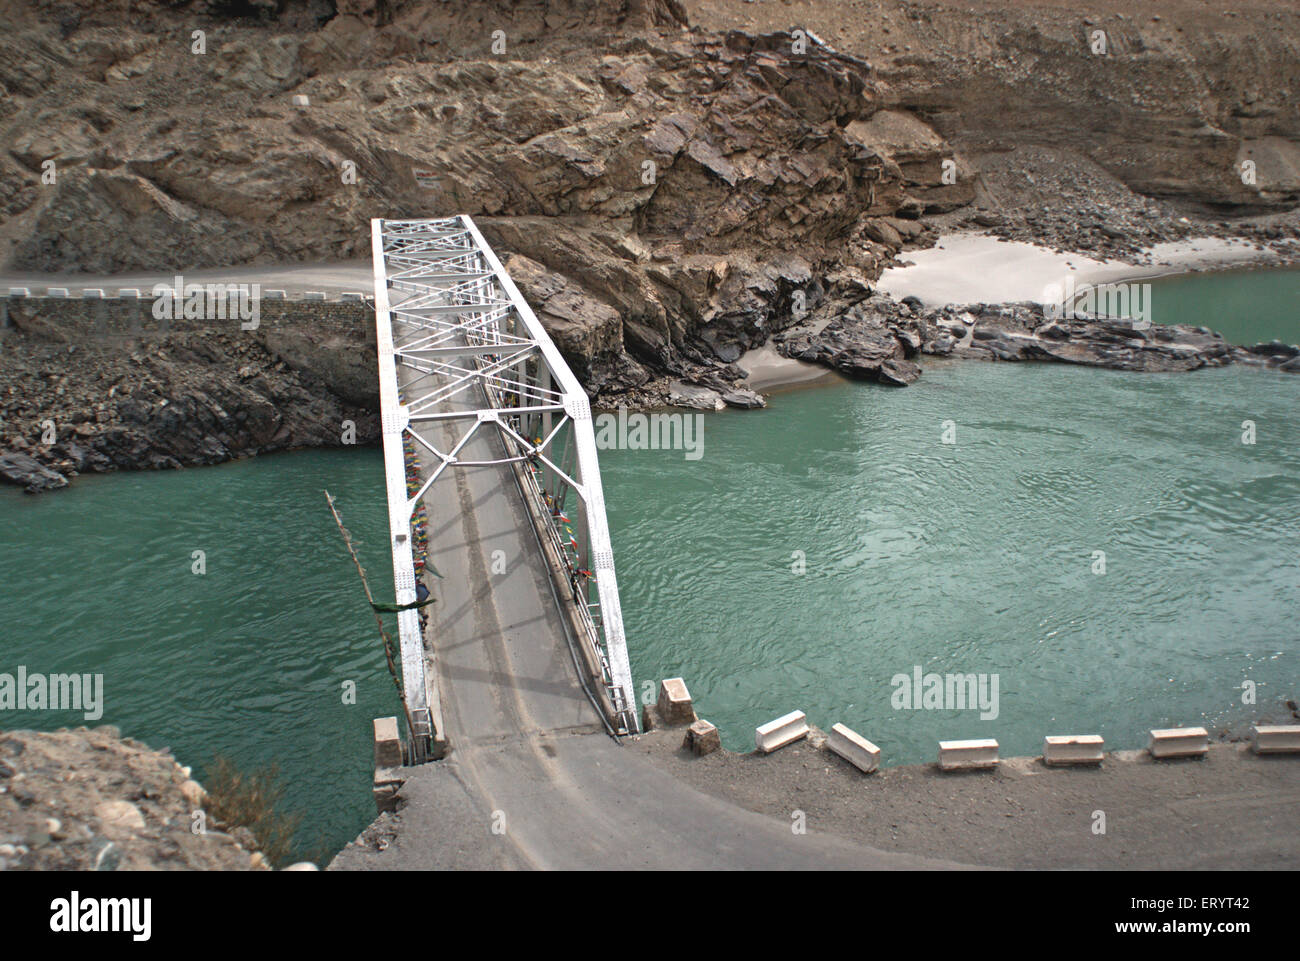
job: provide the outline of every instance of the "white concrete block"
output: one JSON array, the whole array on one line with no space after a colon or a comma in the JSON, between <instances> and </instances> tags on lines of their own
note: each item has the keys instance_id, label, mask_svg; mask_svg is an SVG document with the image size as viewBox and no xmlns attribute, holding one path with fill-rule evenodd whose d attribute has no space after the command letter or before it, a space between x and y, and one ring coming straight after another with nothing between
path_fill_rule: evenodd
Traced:
<instances>
[{"instance_id":1,"label":"white concrete block","mask_svg":"<svg viewBox=\"0 0 1300 961\"><path fill-rule=\"evenodd\" d=\"M999 761L999 745L995 739L974 739L970 740L941 741L939 745L939 765L942 770L958 770L995 768Z\"/></svg>"},{"instance_id":2,"label":"white concrete block","mask_svg":"<svg viewBox=\"0 0 1300 961\"><path fill-rule=\"evenodd\" d=\"M49 287L46 293L48 297L54 297L65 298L69 296L68 288L60 287Z\"/></svg>"},{"instance_id":3,"label":"white concrete block","mask_svg":"<svg viewBox=\"0 0 1300 961\"><path fill-rule=\"evenodd\" d=\"M30 296L30 292L28 288L24 287L11 287L9 290L9 297L18 297L25 298Z\"/></svg>"},{"instance_id":4,"label":"white concrete block","mask_svg":"<svg viewBox=\"0 0 1300 961\"><path fill-rule=\"evenodd\" d=\"M327 299L325 292L315 291L308 291L303 294L303 300L314 301L323 301Z\"/></svg>"},{"instance_id":5,"label":"white concrete block","mask_svg":"<svg viewBox=\"0 0 1300 961\"><path fill-rule=\"evenodd\" d=\"M86 288L82 290L82 299L104 299L104 290L95 288Z\"/></svg>"},{"instance_id":6,"label":"white concrete block","mask_svg":"<svg viewBox=\"0 0 1300 961\"><path fill-rule=\"evenodd\" d=\"M345 292L341 294L341 300L347 302L364 301L365 295L360 292Z\"/></svg>"},{"instance_id":7,"label":"white concrete block","mask_svg":"<svg viewBox=\"0 0 1300 961\"><path fill-rule=\"evenodd\" d=\"M293 107L308 107L310 103L308 95L297 94L299 95L293 95L292 100Z\"/></svg>"},{"instance_id":8,"label":"white concrete block","mask_svg":"<svg viewBox=\"0 0 1300 961\"><path fill-rule=\"evenodd\" d=\"M801 711L794 711L760 726L756 730L755 740L758 750L764 753L769 753L807 736L809 731L805 713Z\"/></svg>"},{"instance_id":9,"label":"white concrete block","mask_svg":"<svg viewBox=\"0 0 1300 961\"><path fill-rule=\"evenodd\" d=\"M118 297L122 299L139 299L141 295L140 289L136 288L123 288L118 290Z\"/></svg>"},{"instance_id":10,"label":"white concrete block","mask_svg":"<svg viewBox=\"0 0 1300 961\"><path fill-rule=\"evenodd\" d=\"M1300 753L1300 725L1253 725L1252 730L1252 748L1256 754Z\"/></svg>"},{"instance_id":11,"label":"white concrete block","mask_svg":"<svg viewBox=\"0 0 1300 961\"><path fill-rule=\"evenodd\" d=\"M1166 758L1200 756L1207 753L1209 740L1207 731L1201 726L1191 728L1155 729L1150 731L1148 750L1152 758Z\"/></svg>"},{"instance_id":12,"label":"white concrete block","mask_svg":"<svg viewBox=\"0 0 1300 961\"><path fill-rule=\"evenodd\" d=\"M881 752L878 747L843 724L836 723L832 727L827 739L827 747L836 754L866 773L874 772L878 768Z\"/></svg>"},{"instance_id":13,"label":"white concrete block","mask_svg":"<svg viewBox=\"0 0 1300 961\"><path fill-rule=\"evenodd\" d=\"M1045 736L1043 750L1043 762L1050 766L1085 765L1100 764L1104 759L1104 739L1098 735L1074 735L1070 736Z\"/></svg>"},{"instance_id":14,"label":"white concrete block","mask_svg":"<svg viewBox=\"0 0 1300 961\"><path fill-rule=\"evenodd\" d=\"M282 300L286 299L286 291L281 289L274 289L272 290L266 290L262 292L263 299L274 300Z\"/></svg>"}]
</instances>

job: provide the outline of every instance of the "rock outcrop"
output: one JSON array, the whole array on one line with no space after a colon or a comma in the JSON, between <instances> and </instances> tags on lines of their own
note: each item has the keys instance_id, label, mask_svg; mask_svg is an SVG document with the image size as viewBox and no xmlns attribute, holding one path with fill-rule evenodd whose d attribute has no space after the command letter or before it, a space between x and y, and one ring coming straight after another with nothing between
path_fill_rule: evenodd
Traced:
<instances>
[{"instance_id":1,"label":"rock outcrop","mask_svg":"<svg viewBox=\"0 0 1300 961\"><path fill-rule=\"evenodd\" d=\"M1107 3L1086 10L1035 0L1005 2L940 0L926 4L834 4L811 0L743 5L694 0L685 4L694 25L721 32L743 24L752 31L786 30L792 21L873 62L877 80L890 89L893 108L920 117L977 171L983 226L1038 231L1094 249L1133 249L1105 232L1174 231L1184 214L1193 230L1228 213L1292 209L1300 196L1300 118L1291 106L1300 80L1300 11L1265 0L1214 6L1190 0L1163 0L1158 10ZM1110 200L1121 200L1122 217L1147 209L1147 219L1117 224L1110 218Z\"/></svg>"},{"instance_id":2,"label":"rock outcrop","mask_svg":"<svg viewBox=\"0 0 1300 961\"><path fill-rule=\"evenodd\" d=\"M35 493L62 488L68 485L67 478L56 471L46 467L34 458L22 453L9 452L0 454L0 477L9 482L23 487L30 493Z\"/></svg>"},{"instance_id":3,"label":"rock outcrop","mask_svg":"<svg viewBox=\"0 0 1300 961\"><path fill-rule=\"evenodd\" d=\"M268 868L246 828L227 832L210 823L202 833L193 832L194 816L203 807L203 789L170 754L121 736L117 729L107 726L50 732L0 731L0 870L85 871L142 870L244 870Z\"/></svg>"},{"instance_id":4,"label":"rock outcrop","mask_svg":"<svg viewBox=\"0 0 1300 961\"><path fill-rule=\"evenodd\" d=\"M370 443L379 438L373 324L364 305L355 307L356 332L328 328L323 311L346 311L342 305L292 305L303 314L297 322L267 323L258 331L240 331L238 323L178 326L174 330L129 336L88 336L58 312L74 308L62 302L31 300L9 311L15 327L0 336L0 478L35 492L63 487L76 474L124 469L159 469L220 463L237 457L296 448Z\"/></svg>"},{"instance_id":5,"label":"rock outcrop","mask_svg":"<svg viewBox=\"0 0 1300 961\"><path fill-rule=\"evenodd\" d=\"M917 355L920 344L918 337L894 324L883 322L882 318L864 310L861 305L855 305L846 313L815 332L787 338L780 342L778 349L784 356L806 361L824 364L850 377L873 380L889 386L906 386L920 377L920 368L906 357Z\"/></svg>"},{"instance_id":6,"label":"rock outcrop","mask_svg":"<svg viewBox=\"0 0 1300 961\"><path fill-rule=\"evenodd\" d=\"M167 4L143 4L141 22L84 2L74 25L62 24L43 3L31 3L21 27L0 41L8 115L0 118L1 209L0 261L13 269L102 272L366 256L369 217L470 213L503 252L517 254L530 292L547 298L546 319L601 402L646 404L668 399L672 382L740 390L735 358L789 323L793 297L815 299L825 272L850 267L872 278L904 243L924 240L921 211L961 204L973 190L967 167L953 186L941 182L950 147L920 116L884 108L888 97L867 63L788 30L765 34L684 32L684 10L672 0L629 0L619 6L572 0L563 4L343 4L315 21L303 3L266 4L263 21L219 18L221 5L195 5L182 17ZM204 52L195 52L195 26L205 29Z\"/></svg>"},{"instance_id":7,"label":"rock outcrop","mask_svg":"<svg viewBox=\"0 0 1300 961\"><path fill-rule=\"evenodd\" d=\"M1210 328L1185 325L1135 326L1130 320L1095 318L1080 313L1066 318L1051 317L1040 303L951 306L927 309L914 300L900 302L878 294L828 321L823 312L810 318L807 325L779 337L777 350L785 356L820 363L849 376L873 380L891 386L905 386L920 376L920 368L910 358L926 355L997 361L1051 361L1124 370L1155 372L1182 371L1239 363L1300 373L1300 347L1274 342L1246 347L1232 346Z\"/></svg>"}]
</instances>

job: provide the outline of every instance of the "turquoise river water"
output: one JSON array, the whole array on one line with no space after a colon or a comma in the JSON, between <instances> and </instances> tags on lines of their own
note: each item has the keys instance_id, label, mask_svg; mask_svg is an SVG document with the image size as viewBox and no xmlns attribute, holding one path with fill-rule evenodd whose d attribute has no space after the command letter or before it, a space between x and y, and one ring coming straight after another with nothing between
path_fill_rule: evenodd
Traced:
<instances>
[{"instance_id":1,"label":"turquoise river water","mask_svg":"<svg viewBox=\"0 0 1300 961\"><path fill-rule=\"evenodd\" d=\"M245 768L279 763L287 809L304 814L297 838L302 857L335 852L371 820L371 719L401 712L372 616L321 491L327 487L335 496L378 595L392 597L381 454L369 451L304 451L193 470L84 476L53 496L31 497L14 488L0 488L0 622L5 626L0 671L103 673L104 717L88 723L80 713L26 711L0 713L0 726L44 729L106 722L154 746L167 746L200 776L217 755L226 755ZM206 573L196 574L194 552L203 550Z\"/></svg>"},{"instance_id":2,"label":"turquoise river water","mask_svg":"<svg viewBox=\"0 0 1300 961\"><path fill-rule=\"evenodd\" d=\"M1102 733L1113 747L1138 747L1150 726L1187 722L1232 728L1259 713L1241 702L1243 681L1255 681L1261 706L1296 694L1300 558L1300 376L1243 368L1154 376L1048 365L927 362L920 382L902 390L840 382L775 394L767 411L704 414L704 456L688 461L681 451L604 451L601 457L634 675L639 683L680 674L732 749L748 749L754 726L797 707L822 728L841 720L882 746L888 765L932 760L940 737L997 737L1006 755L1035 752L1047 733ZM370 820L370 721L399 710L369 613L320 491L327 486L337 497L379 593L391 596L379 451L299 452L186 472L85 476L58 494L36 498L0 488L0 670L104 672L106 706L102 720L203 770L220 753L246 766L279 761L290 809L305 813L298 839L302 856L323 857L341 847ZM896 707L892 677L920 672L997 676L997 717L969 709ZM1276 275L1227 274L1161 282L1169 296L1185 296L1182 320L1212 325L1241 285L1283 283ZM1300 340L1295 297L1262 293L1249 339ZM7 712L0 726L50 729L83 722L78 714ZM206 574L193 573L195 550L205 551ZM1254 422L1255 444L1243 444L1243 421Z\"/></svg>"}]
</instances>

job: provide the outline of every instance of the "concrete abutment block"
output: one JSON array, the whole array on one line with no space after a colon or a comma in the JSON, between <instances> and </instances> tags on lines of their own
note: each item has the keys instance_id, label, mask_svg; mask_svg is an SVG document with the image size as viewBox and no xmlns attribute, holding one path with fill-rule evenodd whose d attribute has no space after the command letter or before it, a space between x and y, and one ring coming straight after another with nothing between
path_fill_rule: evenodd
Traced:
<instances>
[{"instance_id":1,"label":"concrete abutment block","mask_svg":"<svg viewBox=\"0 0 1300 961\"><path fill-rule=\"evenodd\" d=\"M656 704L643 704L641 715L642 729L646 732L665 727L676 727L689 724L697 720L691 697L682 678L678 677L661 680Z\"/></svg>"},{"instance_id":2,"label":"concrete abutment block","mask_svg":"<svg viewBox=\"0 0 1300 961\"><path fill-rule=\"evenodd\" d=\"M376 768L401 767L404 761L404 752L396 717L375 718L373 722L374 744L374 763Z\"/></svg>"},{"instance_id":3,"label":"concrete abutment block","mask_svg":"<svg viewBox=\"0 0 1300 961\"><path fill-rule=\"evenodd\" d=\"M999 762L999 743L994 739L972 739L966 740L940 741L939 746L939 768L944 771L996 769Z\"/></svg>"},{"instance_id":4,"label":"concrete abutment block","mask_svg":"<svg viewBox=\"0 0 1300 961\"><path fill-rule=\"evenodd\" d=\"M697 756L705 756L721 749L720 735L715 725L706 720L700 719L693 722L688 729L683 746L689 749Z\"/></svg>"},{"instance_id":5,"label":"concrete abutment block","mask_svg":"<svg viewBox=\"0 0 1300 961\"><path fill-rule=\"evenodd\" d=\"M682 678L678 677L661 680L656 707L660 719L666 726L677 726L694 722L697 718L693 705L691 696Z\"/></svg>"},{"instance_id":6,"label":"concrete abutment block","mask_svg":"<svg viewBox=\"0 0 1300 961\"><path fill-rule=\"evenodd\" d=\"M1104 739L1098 735L1065 735L1063 736L1045 736L1043 748L1043 762L1049 766L1099 765L1104 760Z\"/></svg>"},{"instance_id":7,"label":"concrete abutment block","mask_svg":"<svg viewBox=\"0 0 1300 961\"><path fill-rule=\"evenodd\" d=\"M1300 725L1253 725L1251 733L1251 747L1255 754L1300 753Z\"/></svg>"},{"instance_id":8,"label":"concrete abutment block","mask_svg":"<svg viewBox=\"0 0 1300 961\"><path fill-rule=\"evenodd\" d=\"M399 798L399 791L405 779L400 768L404 762L404 752L396 717L374 718L374 773L372 791L378 812L396 810Z\"/></svg>"}]
</instances>

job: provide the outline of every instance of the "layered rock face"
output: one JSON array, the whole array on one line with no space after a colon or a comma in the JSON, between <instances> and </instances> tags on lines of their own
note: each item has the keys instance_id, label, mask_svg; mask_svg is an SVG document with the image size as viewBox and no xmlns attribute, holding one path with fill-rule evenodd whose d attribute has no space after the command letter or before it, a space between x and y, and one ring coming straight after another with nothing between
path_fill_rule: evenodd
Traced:
<instances>
[{"instance_id":1,"label":"layered rock face","mask_svg":"<svg viewBox=\"0 0 1300 961\"><path fill-rule=\"evenodd\" d=\"M123 469L159 469L213 464L248 455L302 447L326 447L373 442L379 438L373 323L365 306L286 304L257 331L240 331L238 322L177 322L170 331L113 332L96 335L71 314L82 305L56 301L31 301L9 309L14 327L0 335L0 478L34 492L62 488L75 474ZM126 318L114 317L117 327L127 326Z\"/></svg>"},{"instance_id":2,"label":"layered rock face","mask_svg":"<svg viewBox=\"0 0 1300 961\"><path fill-rule=\"evenodd\" d=\"M523 271L524 293L552 303L546 314L591 389L605 402L667 403L673 381L733 387L742 373L732 362L790 322L794 298L815 300L838 281L865 284L905 241L924 234L917 216L969 200L971 179L942 183L943 139L916 116L889 110L868 64L789 31L762 36L686 32L679 6L649 1L621 4L343 4L317 24L310 4L261 5L279 19L213 19L225 6L145 4L129 26L115 13L82 3L80 18L55 20L42 3L4 41L6 113L4 256L10 269L117 271L366 255L369 218L473 214L496 245L543 268Z\"/></svg>"},{"instance_id":3,"label":"layered rock face","mask_svg":"<svg viewBox=\"0 0 1300 961\"><path fill-rule=\"evenodd\" d=\"M1222 16L1191 0L1164 0L1160 19L1105 0L1086 18L1051 0L956 3L674 0L428 3L411 0L136 0L129 11L87 0L31 0L9 5L0 56L0 266L12 270L109 272L368 257L370 218L474 215L600 405L762 403L742 386L741 353L778 337L813 309L844 322L900 248L931 243L937 229L966 225L1100 255L1126 255L1153 241L1225 230L1224 215L1289 209L1300 196L1300 119L1291 107L1300 82L1300 15L1260 0L1248 0ZM860 343L852 367L903 384L915 376L910 346ZM1296 237L1294 214L1231 226L1262 242Z\"/></svg>"},{"instance_id":4,"label":"layered rock face","mask_svg":"<svg viewBox=\"0 0 1300 961\"><path fill-rule=\"evenodd\" d=\"M1165 0L1136 6L1123 0L1093 0L1086 7L1049 0L936 0L894 3L809 0L738 5L686 0L691 21L706 30L777 30L799 23L841 49L869 58L891 103L931 125L978 174L974 204L952 221L1068 249L1123 256L1153 242L1221 231L1240 232L1265 242L1293 232L1294 222L1241 224L1223 218L1293 209L1300 196L1300 121L1293 104L1300 82L1300 12L1292 5L1260 0L1214 5L1191 0Z\"/></svg>"}]
</instances>

